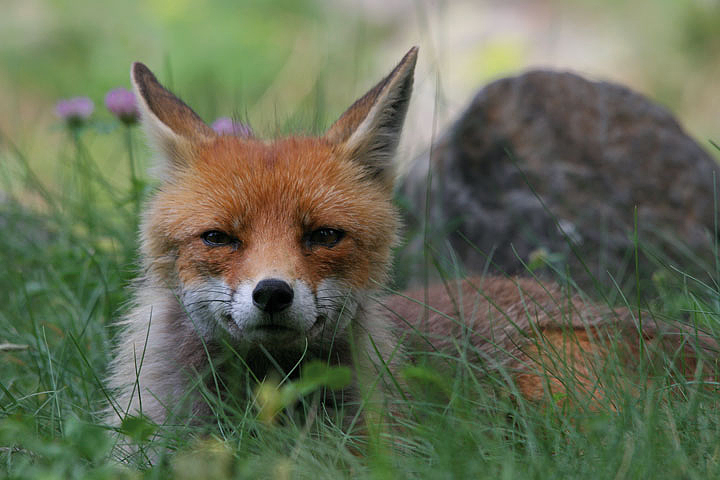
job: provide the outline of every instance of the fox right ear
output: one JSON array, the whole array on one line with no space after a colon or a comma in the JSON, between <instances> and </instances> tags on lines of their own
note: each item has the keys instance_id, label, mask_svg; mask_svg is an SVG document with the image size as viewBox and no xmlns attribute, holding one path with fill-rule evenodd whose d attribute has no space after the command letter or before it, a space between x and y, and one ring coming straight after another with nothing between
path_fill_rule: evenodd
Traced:
<instances>
[{"instance_id":1,"label":"fox right ear","mask_svg":"<svg viewBox=\"0 0 720 480\"><path fill-rule=\"evenodd\" d=\"M134 62L131 68L131 79L135 93L140 105L142 123L150 140L164 161L160 167L162 178L169 176L173 171L187 166L191 159L193 145L211 140L216 134L196 113L181 100L161 85L153 73L143 64L139 62Z\"/></svg>"},{"instance_id":2,"label":"fox right ear","mask_svg":"<svg viewBox=\"0 0 720 480\"><path fill-rule=\"evenodd\" d=\"M379 179L391 189L394 181L393 157L399 141L412 90L414 69L417 61L418 47L413 47L406 54L392 72L350 107L330 128L325 134L325 138L338 146L345 155L362 164L373 177Z\"/></svg>"}]
</instances>

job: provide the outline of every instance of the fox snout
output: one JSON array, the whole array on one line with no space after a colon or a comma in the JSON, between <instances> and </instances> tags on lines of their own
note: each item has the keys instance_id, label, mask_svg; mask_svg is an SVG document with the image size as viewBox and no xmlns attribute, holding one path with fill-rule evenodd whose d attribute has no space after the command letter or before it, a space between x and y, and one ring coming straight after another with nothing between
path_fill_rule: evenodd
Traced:
<instances>
[{"instance_id":1,"label":"fox snout","mask_svg":"<svg viewBox=\"0 0 720 480\"><path fill-rule=\"evenodd\" d=\"M270 314L279 313L285 310L292 304L294 297L294 290L288 283L283 280L275 278L264 279L257 283L252 293L252 301L255 306L266 313Z\"/></svg>"},{"instance_id":2,"label":"fox snout","mask_svg":"<svg viewBox=\"0 0 720 480\"><path fill-rule=\"evenodd\" d=\"M228 301L220 315L214 317L219 324L225 326L239 341L251 344L259 342L269 345L287 345L294 340L303 338L317 322L321 315L317 305L316 294L308 284L298 279L291 280L276 273L261 275L258 279L245 281L235 286L225 284L223 288L228 292Z\"/></svg>"}]
</instances>

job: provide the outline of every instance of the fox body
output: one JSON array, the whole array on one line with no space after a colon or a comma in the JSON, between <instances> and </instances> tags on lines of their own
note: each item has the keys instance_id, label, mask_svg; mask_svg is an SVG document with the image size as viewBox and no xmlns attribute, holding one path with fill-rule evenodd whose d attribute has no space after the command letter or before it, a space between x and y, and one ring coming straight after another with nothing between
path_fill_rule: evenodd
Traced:
<instances>
[{"instance_id":1,"label":"fox body","mask_svg":"<svg viewBox=\"0 0 720 480\"><path fill-rule=\"evenodd\" d=\"M605 351L600 340L615 331L630 346L641 336L653 338L656 331L637 331L628 313L590 306L576 298L568 299L555 287L524 280L478 278L378 301L386 280L399 227L398 213L392 203L394 175L393 158L411 93L417 50L412 48L389 75L350 107L321 138L292 137L271 142L214 133L188 106L164 88L143 64L134 64L130 75L140 102L144 127L157 153L161 185L146 207L141 228L142 277L135 286L133 306L123 320L109 381L117 396L113 424L125 413L142 414L161 424L176 415L198 418L209 410L201 395L193 392L196 377L222 358L252 372L256 378L296 371L298 364L313 358L352 368L354 381L342 398L351 404L382 370L409 359L408 354L428 342L441 349L453 349L459 338L467 338L481 362L511 367L522 395L539 399L546 389L563 389L563 382L545 382L550 369L542 364L543 350L564 351L580 383L591 389L594 379L588 362ZM431 310L407 297L428 298Z\"/></svg>"}]
</instances>

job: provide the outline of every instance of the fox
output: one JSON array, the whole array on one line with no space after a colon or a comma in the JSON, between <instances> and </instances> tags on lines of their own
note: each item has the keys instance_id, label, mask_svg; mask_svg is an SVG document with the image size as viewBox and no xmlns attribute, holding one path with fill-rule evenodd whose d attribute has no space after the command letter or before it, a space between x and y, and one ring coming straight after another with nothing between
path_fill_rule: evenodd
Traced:
<instances>
[{"instance_id":1,"label":"fox","mask_svg":"<svg viewBox=\"0 0 720 480\"><path fill-rule=\"evenodd\" d=\"M401 219L394 201L397 150L412 91L418 47L411 48L388 75L355 102L320 137L290 136L267 141L248 136L215 133L189 106L163 86L147 66L136 61L131 68L131 82L140 107L142 124L154 154L159 185L146 202L140 223L140 275L132 289L131 305L122 319L108 379L115 405L108 421L117 426L125 415L143 415L159 425L173 421L200 422L212 414L212 406L198 390L198 374L212 370L222 395L251 400L247 387L232 383L238 371L249 372L258 382L273 375L292 377L313 359L350 369L352 380L334 400L341 407L362 404L381 375L399 375L404 365L412 365L421 351L456 353L464 341L479 372L507 369L519 395L531 400L556 399L568 393L570 382L598 398L604 395L598 380L598 365L615 354L632 366L646 353L641 345L661 345L665 350L685 355L684 371L694 374L701 350L716 352L714 340L695 331L676 329L667 336L657 322L640 322L629 309L604 307L567 292L557 284L528 278L472 276L401 293L388 289L393 251L400 239ZM380 401L393 387L377 387Z\"/></svg>"}]
</instances>

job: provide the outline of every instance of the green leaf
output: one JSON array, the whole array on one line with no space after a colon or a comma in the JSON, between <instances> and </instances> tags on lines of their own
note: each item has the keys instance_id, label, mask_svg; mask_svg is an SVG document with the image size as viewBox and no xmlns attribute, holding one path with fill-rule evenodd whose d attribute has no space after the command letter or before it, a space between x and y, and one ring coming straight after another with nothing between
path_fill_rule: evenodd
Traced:
<instances>
[{"instance_id":1,"label":"green leaf","mask_svg":"<svg viewBox=\"0 0 720 480\"><path fill-rule=\"evenodd\" d=\"M95 461L100 459L108 454L112 444L112 440L105 430L98 426L84 422L76 418L70 418L65 425L65 431L66 441L84 458Z\"/></svg>"},{"instance_id":2,"label":"green leaf","mask_svg":"<svg viewBox=\"0 0 720 480\"><path fill-rule=\"evenodd\" d=\"M416 366L411 366L402 370L403 377L409 382L413 381L419 384L436 387L442 392L448 393L452 390L448 384L447 379L434 370Z\"/></svg>"},{"instance_id":3,"label":"green leaf","mask_svg":"<svg viewBox=\"0 0 720 480\"><path fill-rule=\"evenodd\" d=\"M327 387L333 389L340 389L349 385L352 379L352 373L348 367L340 366L328 366L327 364L317 361L313 361L304 366L302 372L302 382L303 386L308 387L312 385L314 389L321 387Z\"/></svg>"},{"instance_id":4,"label":"green leaf","mask_svg":"<svg viewBox=\"0 0 720 480\"><path fill-rule=\"evenodd\" d=\"M158 426L145 417L141 416L134 416L128 415L123 419L119 431L134 440L135 442L140 443L145 442L148 438L154 434Z\"/></svg>"}]
</instances>

